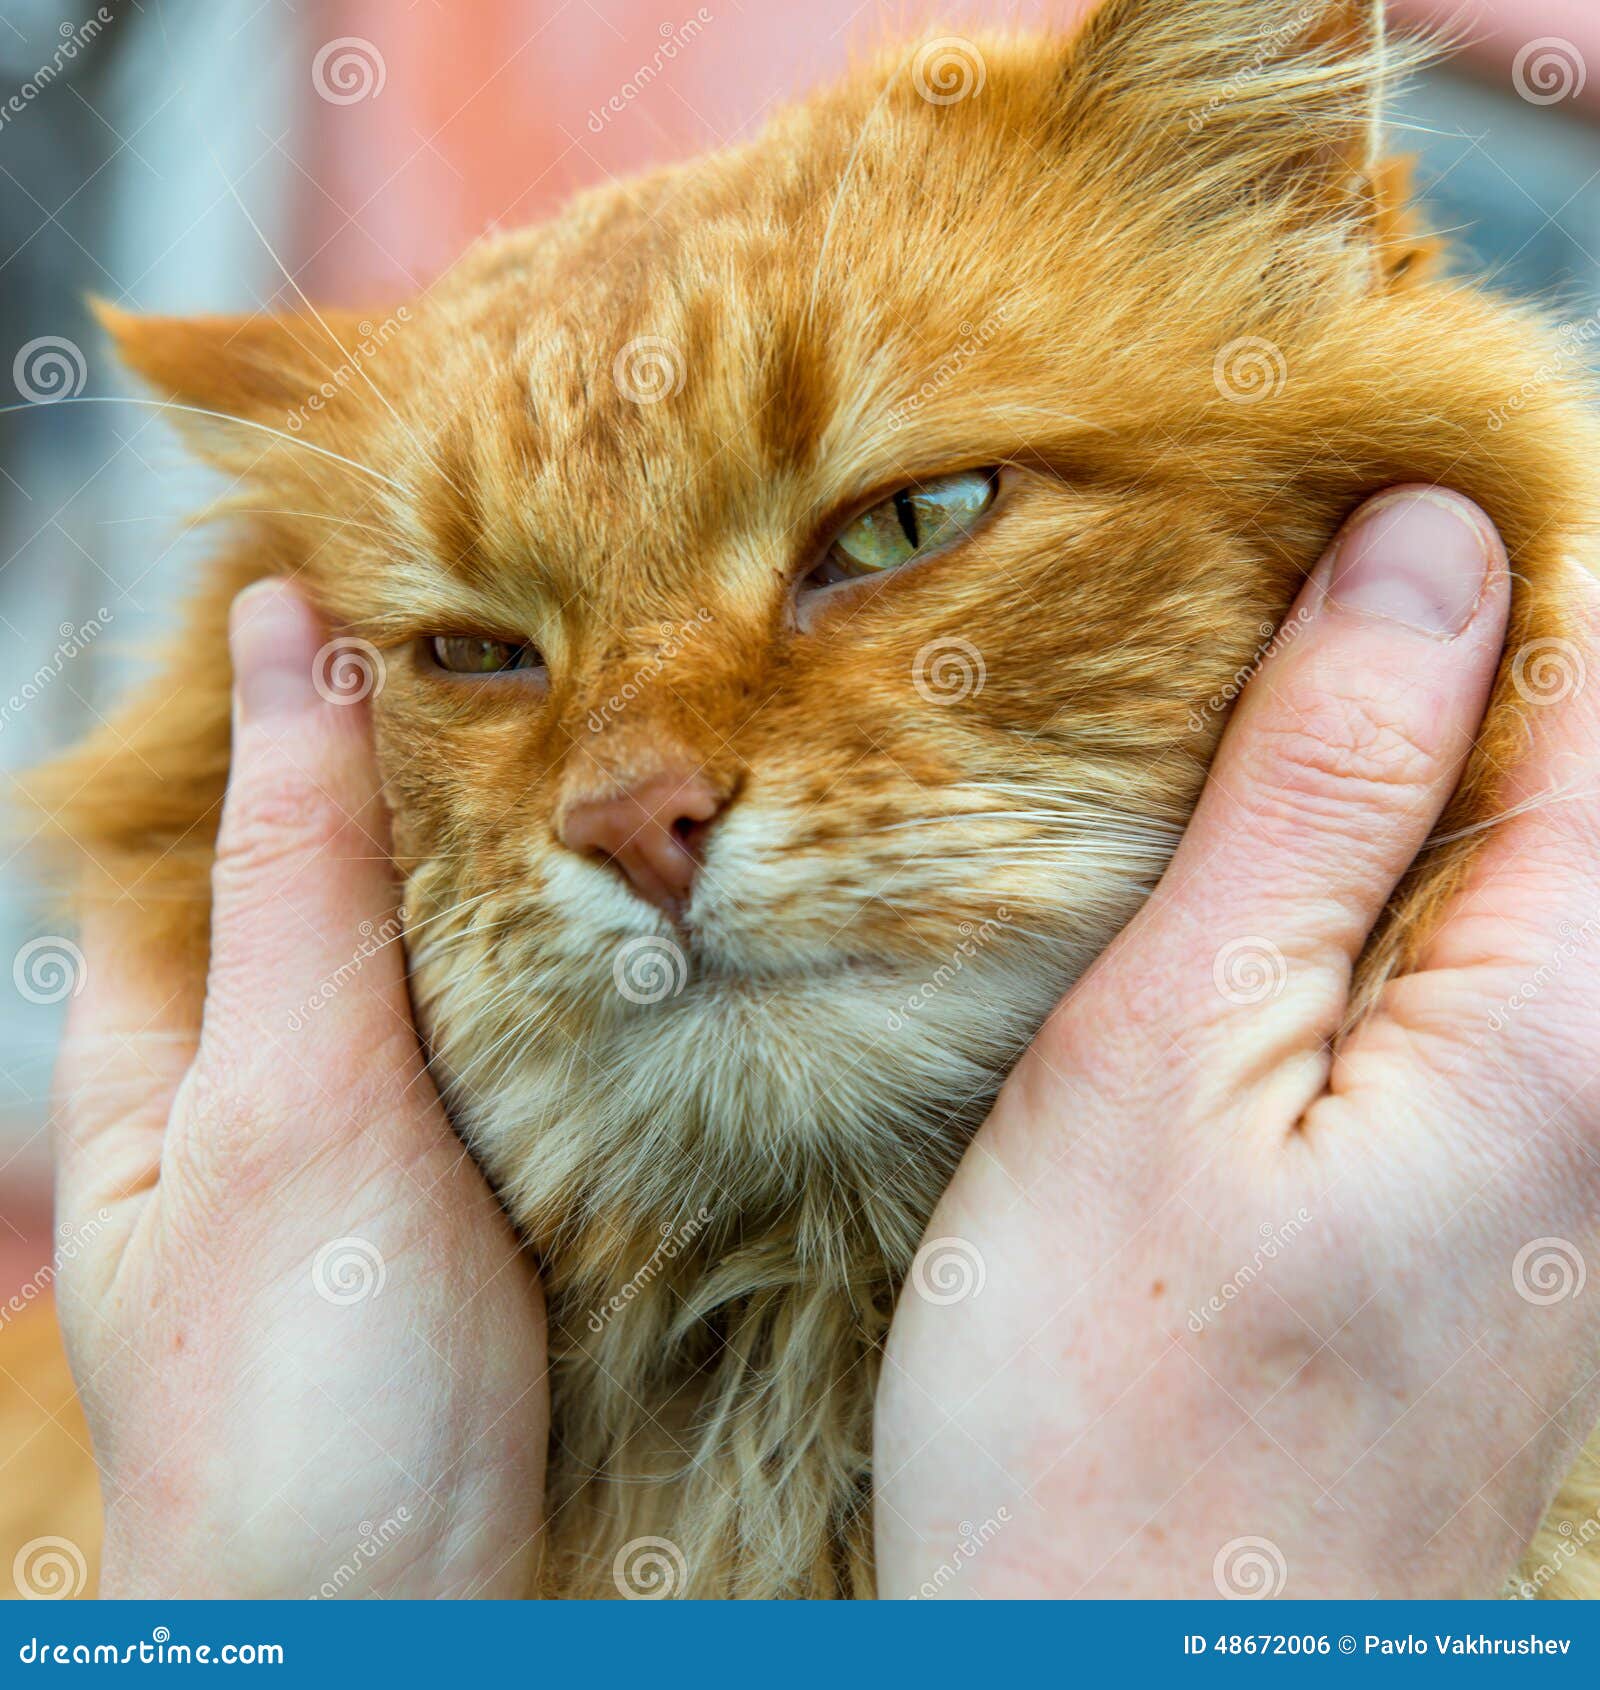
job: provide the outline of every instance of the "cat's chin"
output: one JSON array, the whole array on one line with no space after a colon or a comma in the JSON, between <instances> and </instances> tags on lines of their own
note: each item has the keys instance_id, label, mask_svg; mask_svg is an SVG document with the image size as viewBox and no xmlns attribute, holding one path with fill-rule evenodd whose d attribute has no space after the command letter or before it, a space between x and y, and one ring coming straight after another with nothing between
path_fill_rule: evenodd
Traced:
<instances>
[{"instance_id":1,"label":"cat's chin","mask_svg":"<svg viewBox=\"0 0 1600 1690\"><path fill-rule=\"evenodd\" d=\"M485 984L466 967L447 979L428 969L416 995L451 1112L519 1220L538 1238L558 1213L619 1211L671 1221L684 1205L774 1215L831 1190L842 1210L855 1211L865 1193L901 1216L923 1215L1022 1048L1055 1002L1071 966L1060 953L983 943L975 930L969 955L958 951L938 967L844 953L748 966L657 934L636 937L632 973L615 969L615 952L593 953L563 979L548 972L522 992Z\"/></svg>"}]
</instances>

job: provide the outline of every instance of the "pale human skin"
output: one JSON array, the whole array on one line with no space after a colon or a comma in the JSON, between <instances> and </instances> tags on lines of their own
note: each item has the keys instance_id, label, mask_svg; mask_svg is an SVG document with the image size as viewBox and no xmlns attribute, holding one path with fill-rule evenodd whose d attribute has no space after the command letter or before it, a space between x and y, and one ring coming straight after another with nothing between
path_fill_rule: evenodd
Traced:
<instances>
[{"instance_id":1,"label":"pale human skin","mask_svg":"<svg viewBox=\"0 0 1600 1690\"><path fill-rule=\"evenodd\" d=\"M1330 1060L1354 957L1447 799L1480 719L1503 638L1509 589L1501 545L1469 514L1459 530L1436 497L1389 508L1302 597L1308 624L1274 653L1242 699L1193 822L1154 898L1053 1015L1009 1081L932 1221L928 1237L959 1240L985 1271L979 1294L946 1304L907 1290L892 1328L876 1421L878 1578L885 1595L1477 1597L1497 1594L1600 1412L1594 1365L1600 1298L1564 1294L1600 1240L1600 1097L1589 1084L1600 1036L1600 953L1573 936L1600 893L1599 709L1592 684L1596 595L1584 579L1585 629L1566 655L1574 687L1537 717L1517 796L1557 795L1497 830L1424 957ZM1257 973L1227 974L1238 943L1250 945ZM1539 1240L1546 1268L1518 1255Z\"/></svg>"},{"instance_id":2,"label":"pale human skin","mask_svg":"<svg viewBox=\"0 0 1600 1690\"><path fill-rule=\"evenodd\" d=\"M60 1066L59 1200L62 1224L89 1234L59 1282L62 1318L102 1474L107 1530L101 1583L104 1596L300 1596L336 1594L519 1596L528 1590L548 1432L543 1298L534 1272L482 1177L454 1136L420 1057L393 920L396 898L364 709L325 701L312 685L313 658L325 638L305 604L283 584L262 584L235 601L232 636L236 673L234 755L214 875L214 954L198 1037L157 958L119 946L114 911L85 932L86 983L73 1008ZM338 991L309 1009L326 981ZM295 1039L264 1037L295 1023Z\"/></svg>"},{"instance_id":3,"label":"pale human skin","mask_svg":"<svg viewBox=\"0 0 1600 1690\"><path fill-rule=\"evenodd\" d=\"M892 1330L878 1413L878 1555L884 1595L917 1594L970 1533L984 1540L940 1594L1215 1595L1217 1553L1233 1538L1268 1539L1287 1567L1286 1595L1489 1594L1503 1578L1600 1406L1583 1360L1600 1334L1593 1298L1530 1308L1513 1287L1510 1262L1527 1241L1555 1234L1588 1252L1600 1217L1599 1109L1579 1092L1581 1061L1600 1039L1600 958L1577 958L1504 1037L1482 1038L1486 1017L1545 961L1600 879L1600 801L1585 790L1508 824L1481 859L1477 886L1411 978L1328 1068L1351 959L1445 800L1482 711L1503 634L1508 589L1500 546L1479 516L1463 529L1433 494L1417 531L1390 505L1364 610L1323 603L1247 689L1194 823L1153 901L1050 1020L981 1131L929 1230L982 1258L981 1295L937 1304L908 1290ZM291 588L265 583L235 605L236 745L216 875L214 957L199 1029L156 958L119 949L115 912L94 921L60 1067L60 1221L85 1241L62 1266L60 1305L107 1492L105 1595L521 1594L532 1565L548 1423L540 1287L488 1188L455 1139L421 1064L398 943L379 943L312 1014L304 1006L349 963L359 922L382 935L395 903L364 712L323 700L310 681L322 630ZM1581 690L1544 713L1524 789L1541 793L1600 739L1593 698ZM1246 1006L1218 993L1217 952L1241 936L1275 945L1287 968L1280 992ZM1185 1320L1301 1209L1311 1214L1256 1284L1193 1334ZM301 1016L293 1069L257 1032ZM1454 606L1468 624L1452 638L1403 625Z\"/></svg>"}]
</instances>

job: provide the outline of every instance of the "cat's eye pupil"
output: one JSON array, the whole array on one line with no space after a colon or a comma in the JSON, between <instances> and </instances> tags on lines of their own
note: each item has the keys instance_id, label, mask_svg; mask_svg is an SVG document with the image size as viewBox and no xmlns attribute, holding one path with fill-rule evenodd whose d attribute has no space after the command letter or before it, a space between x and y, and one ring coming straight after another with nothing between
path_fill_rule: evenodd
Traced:
<instances>
[{"instance_id":1,"label":"cat's eye pupil","mask_svg":"<svg viewBox=\"0 0 1600 1690\"><path fill-rule=\"evenodd\" d=\"M965 539L997 497L1000 471L990 468L957 473L902 487L846 525L836 536L825 561L812 578L820 585L895 569L919 555Z\"/></svg>"},{"instance_id":2,"label":"cat's eye pupil","mask_svg":"<svg viewBox=\"0 0 1600 1690\"><path fill-rule=\"evenodd\" d=\"M914 549L919 546L917 518L909 490L903 488L894 495L895 510L903 533L907 541Z\"/></svg>"},{"instance_id":3,"label":"cat's eye pupil","mask_svg":"<svg viewBox=\"0 0 1600 1690\"><path fill-rule=\"evenodd\" d=\"M453 674L484 675L537 666L540 659L531 646L518 642L473 635L437 635L429 641L430 654L439 668Z\"/></svg>"}]
</instances>

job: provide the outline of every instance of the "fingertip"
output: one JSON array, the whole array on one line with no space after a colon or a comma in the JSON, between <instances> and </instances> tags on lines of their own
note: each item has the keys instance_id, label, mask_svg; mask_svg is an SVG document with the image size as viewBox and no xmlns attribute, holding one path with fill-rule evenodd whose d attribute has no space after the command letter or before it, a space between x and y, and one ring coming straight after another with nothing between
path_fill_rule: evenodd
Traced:
<instances>
[{"instance_id":1,"label":"fingertip","mask_svg":"<svg viewBox=\"0 0 1600 1690\"><path fill-rule=\"evenodd\" d=\"M252 584L235 597L230 610L229 635L238 719L243 726L295 716L317 705L320 696L315 685L316 659L325 635L311 607L289 581L270 577Z\"/></svg>"},{"instance_id":2,"label":"fingertip","mask_svg":"<svg viewBox=\"0 0 1600 1690\"><path fill-rule=\"evenodd\" d=\"M1498 617L1505 608L1506 552L1496 527L1479 505L1450 489L1432 484L1403 484L1372 497L1356 510L1346 523L1317 572L1323 604L1337 613L1376 619L1440 641L1453 641L1475 625L1486 608Z\"/></svg>"}]
</instances>

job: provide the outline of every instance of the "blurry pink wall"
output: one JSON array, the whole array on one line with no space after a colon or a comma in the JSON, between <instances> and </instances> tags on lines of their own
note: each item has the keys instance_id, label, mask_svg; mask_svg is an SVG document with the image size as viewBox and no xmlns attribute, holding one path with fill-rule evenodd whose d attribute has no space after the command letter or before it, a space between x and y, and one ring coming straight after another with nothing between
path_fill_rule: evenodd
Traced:
<instances>
[{"instance_id":1,"label":"blurry pink wall","mask_svg":"<svg viewBox=\"0 0 1600 1690\"><path fill-rule=\"evenodd\" d=\"M345 102L313 100L305 243L312 292L358 303L379 303L421 287L487 227L521 225L550 211L577 187L749 135L772 106L830 75L851 56L936 14L939 29L1070 20L1094 0L970 0L931 11L896 0L676 0L670 9L659 0L472 0L472 5L393 4L393 0L323 0L304 17L312 47L355 37L345 90L380 89ZM1518 48L1536 37L1557 35L1580 45L1597 72L1590 96L1600 96L1600 0L1393 0L1403 19L1449 23L1485 69L1502 78ZM658 75L612 113L605 106L652 60Z\"/></svg>"},{"instance_id":2,"label":"blurry pink wall","mask_svg":"<svg viewBox=\"0 0 1600 1690\"><path fill-rule=\"evenodd\" d=\"M855 54L908 31L913 10L895 0L671 0L602 0L591 6L560 0L473 0L471 6L393 5L391 0L326 0L307 22L315 44L339 36L360 38L382 54L382 93L344 105L313 100L313 177L307 200L311 292L371 304L426 282L490 225L520 225L549 212L579 186L728 143L753 132L769 108L825 79ZM1089 0L973 0L940 8L941 30L1004 22L1040 24L1076 14ZM660 52L659 74L613 114L603 108Z\"/></svg>"}]
</instances>

